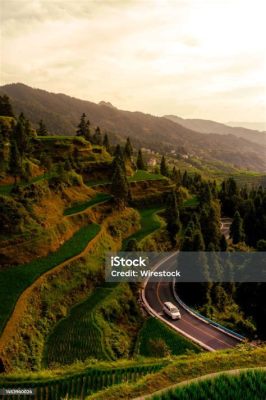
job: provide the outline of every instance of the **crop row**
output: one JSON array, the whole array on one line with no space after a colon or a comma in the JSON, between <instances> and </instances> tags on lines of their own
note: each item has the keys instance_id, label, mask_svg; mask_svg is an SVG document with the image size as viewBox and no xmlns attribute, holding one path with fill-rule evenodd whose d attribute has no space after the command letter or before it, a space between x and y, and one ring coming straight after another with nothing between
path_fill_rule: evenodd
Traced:
<instances>
[{"instance_id":1,"label":"crop row","mask_svg":"<svg viewBox=\"0 0 266 400\"><path fill-rule=\"evenodd\" d=\"M85 202L82 202L74 204L72 207L68 208L64 211L64 215L71 215L76 213L81 212L92 206L105 201L109 200L111 197L111 196L105 193L98 193L95 197Z\"/></svg>"},{"instance_id":2,"label":"crop row","mask_svg":"<svg viewBox=\"0 0 266 400\"><path fill-rule=\"evenodd\" d=\"M45 357L44 361L46 365L50 366L55 363L66 364L70 364L77 360L83 361L90 356L102 360L111 359L105 350L103 335L100 329L95 323L94 314L96 308L106 297L110 292L111 288L105 287L101 287L96 289L92 295L85 301L72 308L69 316L59 322L48 339L45 351Z\"/></svg>"},{"instance_id":3,"label":"crop row","mask_svg":"<svg viewBox=\"0 0 266 400\"><path fill-rule=\"evenodd\" d=\"M34 389L34 396L29 397L35 400L60 400L64 398L73 399L71 398L82 400L87 396L97 391L122 382L135 382L144 375L156 372L161 369L164 365L163 363L157 363L159 364L141 365L122 368L98 369L90 369L83 373L64 378L39 382L33 382L7 383L0 383L0 389ZM0 400L10 400L14 398L18 400L26 399L30 396L23 395L19 395L12 397L14 395L0 395Z\"/></svg>"},{"instance_id":4,"label":"crop row","mask_svg":"<svg viewBox=\"0 0 266 400\"><path fill-rule=\"evenodd\" d=\"M99 225L95 224L91 224L81 228L55 252L49 254L48 256L37 259L27 264L20 265L4 269L0 271L0 334L3 329L21 293L36 280L39 276L58 265L82 252L86 246L96 235L100 229Z\"/></svg>"},{"instance_id":5,"label":"crop row","mask_svg":"<svg viewBox=\"0 0 266 400\"><path fill-rule=\"evenodd\" d=\"M249 371L239 374L241 375L222 375L216 378L204 380L181 387L170 390L160 395L155 395L150 398L150 400L197 400L206 399L215 400L232 399L261 400L266 399L266 373L262 371Z\"/></svg>"}]
</instances>

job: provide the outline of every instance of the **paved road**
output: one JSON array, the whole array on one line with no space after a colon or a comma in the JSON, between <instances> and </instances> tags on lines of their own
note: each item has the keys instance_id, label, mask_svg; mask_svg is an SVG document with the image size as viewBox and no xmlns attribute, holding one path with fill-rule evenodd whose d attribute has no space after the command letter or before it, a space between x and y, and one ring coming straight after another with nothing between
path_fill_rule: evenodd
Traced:
<instances>
[{"instance_id":1,"label":"paved road","mask_svg":"<svg viewBox=\"0 0 266 400\"><path fill-rule=\"evenodd\" d=\"M241 342L237 339L223 332L192 315L176 301L175 296L174 298L172 283L166 282L151 282L148 280L144 290L145 298L150 308L160 315L163 319L171 324L173 328L177 328L185 334L190 336L197 341L201 342L205 347L207 349L211 351L221 349L232 348ZM169 301L178 306L181 314L181 320L174 321L162 312L163 304L165 301ZM157 271L169 269L169 270L173 268L173 261L167 260L160 265ZM171 259L174 260L175 256Z\"/></svg>"}]
</instances>

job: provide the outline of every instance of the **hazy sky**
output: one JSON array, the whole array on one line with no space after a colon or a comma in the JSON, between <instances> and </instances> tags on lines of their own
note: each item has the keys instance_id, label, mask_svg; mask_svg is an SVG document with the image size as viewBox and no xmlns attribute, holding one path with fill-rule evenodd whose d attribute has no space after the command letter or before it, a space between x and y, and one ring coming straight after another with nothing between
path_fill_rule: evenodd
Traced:
<instances>
[{"instance_id":1,"label":"hazy sky","mask_svg":"<svg viewBox=\"0 0 266 400\"><path fill-rule=\"evenodd\" d=\"M206 118L221 121L265 121L266 107L265 99L266 89L265 20L266 2L261 0L92 0L1 0L1 84L19 82L54 92L59 92L96 102L103 100L112 102L118 108L143 111L157 115L174 114L187 118Z\"/></svg>"}]
</instances>

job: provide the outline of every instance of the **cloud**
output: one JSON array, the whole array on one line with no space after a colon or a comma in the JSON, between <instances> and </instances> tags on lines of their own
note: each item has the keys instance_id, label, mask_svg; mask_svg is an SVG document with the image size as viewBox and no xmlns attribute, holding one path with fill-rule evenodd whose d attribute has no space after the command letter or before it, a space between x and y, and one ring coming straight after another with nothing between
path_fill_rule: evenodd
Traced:
<instances>
[{"instance_id":1,"label":"cloud","mask_svg":"<svg viewBox=\"0 0 266 400\"><path fill-rule=\"evenodd\" d=\"M20 81L52 91L66 93L93 101L108 100L124 109L141 110L157 114L181 113L185 117L198 113L197 117L216 118L225 121L236 118L241 120L245 101L249 106L249 119L263 120L261 113L261 95L265 85L265 53L263 40L265 27L263 16L264 1L256 0L252 3L235 0L185 0L100 1L32 0L2 0L1 31L1 47L4 58L1 64L2 83ZM219 109L217 103L229 105Z\"/></svg>"}]
</instances>

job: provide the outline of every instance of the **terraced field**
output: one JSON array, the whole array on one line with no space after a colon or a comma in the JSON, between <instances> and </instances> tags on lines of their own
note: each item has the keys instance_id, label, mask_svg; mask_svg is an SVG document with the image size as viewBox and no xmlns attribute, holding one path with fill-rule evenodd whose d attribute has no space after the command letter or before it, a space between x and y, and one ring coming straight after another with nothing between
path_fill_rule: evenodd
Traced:
<instances>
[{"instance_id":1,"label":"terraced field","mask_svg":"<svg viewBox=\"0 0 266 400\"><path fill-rule=\"evenodd\" d=\"M228 375L224 374L215 378L203 380L196 383L187 384L183 386L167 391L163 394L158 394L148 398L151 400L187 400L196 399L222 400L226 399L257 400L262 400L266 398L266 371L248 371L237 375Z\"/></svg>"},{"instance_id":2,"label":"terraced field","mask_svg":"<svg viewBox=\"0 0 266 400\"><path fill-rule=\"evenodd\" d=\"M165 344L171 354L176 355L184 354L188 351L192 351L196 353L201 352L200 348L182 336L178 334L165 325L157 319L153 317L149 317L145 322L140 332L137 346L136 353L142 355L146 357L154 357L158 356L158 348L155 347L158 346L158 340L162 340Z\"/></svg>"},{"instance_id":3,"label":"terraced field","mask_svg":"<svg viewBox=\"0 0 266 400\"><path fill-rule=\"evenodd\" d=\"M70 215L78 213L83 211L95 205L106 201L111 199L112 197L109 195L105 193L98 193L95 197L85 202L83 202L77 203L72 206L68 208L64 211L64 215Z\"/></svg>"},{"instance_id":4,"label":"terraced field","mask_svg":"<svg viewBox=\"0 0 266 400\"><path fill-rule=\"evenodd\" d=\"M18 298L22 292L36 280L39 276L58 265L82 252L90 241L93 239L100 230L100 226L96 224L91 224L81 228L55 252L48 255L48 256L37 259L27 264L20 265L0 270L0 334L10 316Z\"/></svg>"},{"instance_id":5,"label":"terraced field","mask_svg":"<svg viewBox=\"0 0 266 400\"><path fill-rule=\"evenodd\" d=\"M172 362L156 374L144 378L136 383L128 384L122 384L117 387L113 386L95 394L86 400L98 400L145 399L145 395L150 399L157 391L166 390L179 384L185 384L192 379L201 379L201 377L211 374L224 372L225 373L231 370L238 370L244 368L248 369L253 368L263 368L265 375L266 359L266 347L255 347L247 346L224 351L212 352L202 352L198 354L173 357ZM209 396L194 397L190 395L189 399L198 400L207 399L214 400L216 398L211 397L213 392L211 394L207 392ZM228 397L225 395L218 400L229 399L253 400L253 397ZM260 400L265 399L265 396L258 399ZM170 395L167 399L173 399ZM246 386L246 391L249 389Z\"/></svg>"},{"instance_id":6,"label":"terraced field","mask_svg":"<svg viewBox=\"0 0 266 400\"><path fill-rule=\"evenodd\" d=\"M128 177L128 182L134 182L156 180L162 180L167 179L167 178L159 174L150 173L150 172L142 170L137 170L132 176ZM111 183L111 182L105 179L106 180L90 180L86 182L86 185L90 187L100 185L107 185Z\"/></svg>"},{"instance_id":7,"label":"terraced field","mask_svg":"<svg viewBox=\"0 0 266 400\"><path fill-rule=\"evenodd\" d=\"M140 222L141 226L141 229L129 237L125 240L124 240L122 248L125 249L129 240L134 239L136 239L139 243L142 239L161 227L161 223L157 213L164 209L161 207L154 207L152 208L147 208L138 210L140 214L141 218Z\"/></svg>"},{"instance_id":8,"label":"terraced field","mask_svg":"<svg viewBox=\"0 0 266 400\"><path fill-rule=\"evenodd\" d=\"M134 175L128 178L128 181L131 182L135 182L149 180L158 180L167 179L166 177L160 174L157 174L153 173L143 170L137 170L134 174Z\"/></svg>"},{"instance_id":9,"label":"terraced field","mask_svg":"<svg viewBox=\"0 0 266 400\"><path fill-rule=\"evenodd\" d=\"M52 174L46 173L45 174L37 176L33 178L28 182L23 182L19 183L19 186L24 187L29 185L33 183L40 182L40 181L48 179L55 175L56 174ZM12 184L7 184L9 185L0 185L0 195L9 195L14 187L16 185Z\"/></svg>"},{"instance_id":10,"label":"terraced field","mask_svg":"<svg viewBox=\"0 0 266 400\"><path fill-rule=\"evenodd\" d=\"M87 396L100 390L123 382L134 382L146 375L154 373L158 371L165 366L165 362L146 363L138 364L133 362L131 366L119 367L114 366L107 368L88 368L78 373L72 374L66 374L62 376L45 379L34 379L30 378L24 379L13 379L12 377L0 378L0 383L1 387L7 387L11 389L20 388L35 388L35 395L29 397L34 400L51 400L74 399L82 400ZM13 400L14 398L21 400L30 396L19 395L14 397L11 395L0 396L0 400Z\"/></svg>"},{"instance_id":11,"label":"terraced field","mask_svg":"<svg viewBox=\"0 0 266 400\"><path fill-rule=\"evenodd\" d=\"M107 360L111 358L109 354L106 352L103 339L103 334L95 322L95 318L94 314L96 309L105 298L109 295L112 288L108 287L100 287L95 290L88 298L87 300L79 304L72 309L69 316L59 322L48 339L44 355L44 364L48 366L52 365L55 363L66 364L70 364L77 360L84 361L86 358L91 357L101 360Z\"/></svg>"}]
</instances>

